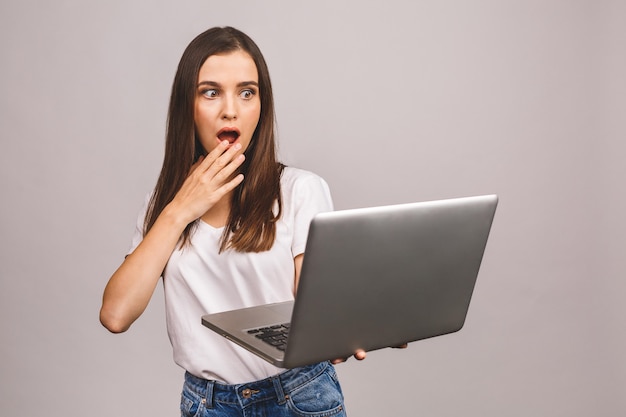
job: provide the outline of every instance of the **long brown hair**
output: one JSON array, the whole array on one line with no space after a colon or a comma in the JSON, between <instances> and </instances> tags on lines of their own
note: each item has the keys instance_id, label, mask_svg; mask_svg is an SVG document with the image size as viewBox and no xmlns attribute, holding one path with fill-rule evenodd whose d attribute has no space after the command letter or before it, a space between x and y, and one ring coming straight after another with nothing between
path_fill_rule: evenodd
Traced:
<instances>
[{"instance_id":1,"label":"long brown hair","mask_svg":"<svg viewBox=\"0 0 626 417\"><path fill-rule=\"evenodd\" d=\"M276 222L282 212L280 181L283 165L277 162L275 139L275 116L272 89L267 65L257 45L245 34L231 27L210 29L199 35L188 45L181 58L173 83L168 115L165 154L162 168L156 187L149 204L144 226L144 234L149 231L162 211L172 200L181 187L195 161L206 153L195 132L194 115L196 88L199 71L206 59L213 55L241 50L249 54L255 63L258 72L261 109L259 121L246 152L246 159L240 170L246 179L233 192L229 217L221 239L220 252L230 248L242 252L259 252L269 250L275 241ZM197 221L188 224L181 237L181 245L188 244Z\"/></svg>"}]
</instances>

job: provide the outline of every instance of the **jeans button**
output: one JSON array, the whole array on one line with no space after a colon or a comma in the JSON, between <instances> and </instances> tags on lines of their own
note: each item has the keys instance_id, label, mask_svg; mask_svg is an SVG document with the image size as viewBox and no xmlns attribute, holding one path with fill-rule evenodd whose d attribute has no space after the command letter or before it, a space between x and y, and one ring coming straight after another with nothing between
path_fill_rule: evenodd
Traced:
<instances>
[{"instance_id":1,"label":"jeans button","mask_svg":"<svg viewBox=\"0 0 626 417\"><path fill-rule=\"evenodd\" d=\"M247 388L242 391L242 396L247 399L251 398L251 396L259 392L258 390L252 390Z\"/></svg>"}]
</instances>

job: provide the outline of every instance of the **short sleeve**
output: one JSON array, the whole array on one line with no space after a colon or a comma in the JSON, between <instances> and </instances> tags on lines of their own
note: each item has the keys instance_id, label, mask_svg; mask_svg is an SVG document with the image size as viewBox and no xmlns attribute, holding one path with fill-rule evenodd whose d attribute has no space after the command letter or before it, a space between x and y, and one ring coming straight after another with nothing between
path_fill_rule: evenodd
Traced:
<instances>
[{"instance_id":1,"label":"short sleeve","mask_svg":"<svg viewBox=\"0 0 626 417\"><path fill-rule=\"evenodd\" d=\"M144 224L148 206L151 196L150 192L146 197L144 201L143 205L139 211L137 218L135 228L132 237L130 246L127 255L131 254L137 247L143 239L144 235Z\"/></svg>"},{"instance_id":2,"label":"short sleeve","mask_svg":"<svg viewBox=\"0 0 626 417\"><path fill-rule=\"evenodd\" d=\"M333 203L329 187L325 180L314 174L308 172L308 175L295 182L294 186L293 195L294 225L294 234L292 244L292 252L294 256L304 253L310 224L313 217L319 213L333 211Z\"/></svg>"}]
</instances>

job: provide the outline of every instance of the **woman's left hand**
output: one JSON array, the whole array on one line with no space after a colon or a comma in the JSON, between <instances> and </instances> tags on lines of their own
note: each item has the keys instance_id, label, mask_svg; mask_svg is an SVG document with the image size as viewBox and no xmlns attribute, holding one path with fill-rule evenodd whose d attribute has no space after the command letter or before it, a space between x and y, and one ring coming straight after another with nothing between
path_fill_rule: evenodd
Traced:
<instances>
[{"instance_id":1,"label":"woman's left hand","mask_svg":"<svg viewBox=\"0 0 626 417\"><path fill-rule=\"evenodd\" d=\"M360 361L366 358L367 355L365 351L361 349L362 350L357 350L354 355L353 355L355 359ZM334 365L336 365L345 362L350 358L338 358L340 359L335 359L330 362ZM404 349L408 347L407 343L401 345L392 347L392 348L397 349Z\"/></svg>"},{"instance_id":2,"label":"woman's left hand","mask_svg":"<svg viewBox=\"0 0 626 417\"><path fill-rule=\"evenodd\" d=\"M355 359L360 361L366 358L367 353L363 350L357 350L353 355ZM340 358L332 360L331 361L332 364L335 365L345 362L349 359L349 357L347 358Z\"/></svg>"}]
</instances>

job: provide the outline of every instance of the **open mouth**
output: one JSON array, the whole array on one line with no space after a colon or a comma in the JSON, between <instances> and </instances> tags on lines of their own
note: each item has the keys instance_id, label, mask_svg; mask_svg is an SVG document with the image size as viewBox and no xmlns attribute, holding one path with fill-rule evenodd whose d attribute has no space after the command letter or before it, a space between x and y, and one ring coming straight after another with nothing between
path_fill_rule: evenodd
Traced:
<instances>
[{"instance_id":1,"label":"open mouth","mask_svg":"<svg viewBox=\"0 0 626 417\"><path fill-rule=\"evenodd\" d=\"M239 138L240 134L238 130L226 128L219 131L217 136L220 141L228 140L231 143L233 143Z\"/></svg>"}]
</instances>

